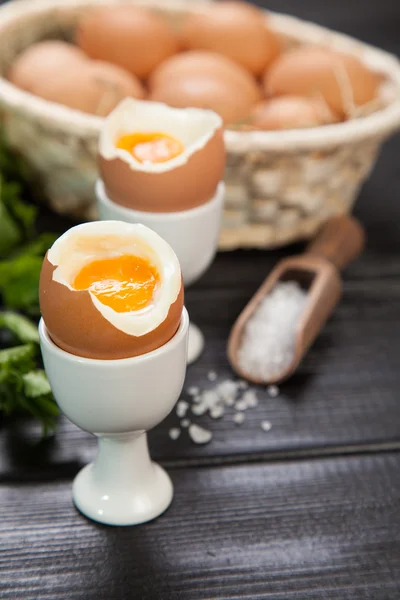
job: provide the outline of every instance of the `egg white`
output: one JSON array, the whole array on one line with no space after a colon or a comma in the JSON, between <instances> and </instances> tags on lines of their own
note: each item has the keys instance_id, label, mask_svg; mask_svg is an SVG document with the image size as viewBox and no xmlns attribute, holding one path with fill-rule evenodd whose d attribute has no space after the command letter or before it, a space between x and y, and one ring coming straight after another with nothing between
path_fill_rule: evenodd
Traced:
<instances>
[{"instance_id":1,"label":"egg white","mask_svg":"<svg viewBox=\"0 0 400 600\"><path fill-rule=\"evenodd\" d=\"M74 227L58 238L49 251L47 257L50 263L55 267L52 279L74 291L73 282L84 266L96 260L127 255L138 256L149 261L157 270L160 279L151 304L140 310L123 313L116 312L112 308L101 303L97 297L88 291L94 305L104 318L119 330L129 335L139 337L151 332L164 322L172 305L178 297L181 286L181 272L179 262L172 248L156 233L142 224L133 224L117 221L103 221L82 224Z\"/></svg>"},{"instance_id":2,"label":"egg white","mask_svg":"<svg viewBox=\"0 0 400 600\"><path fill-rule=\"evenodd\" d=\"M202 149L223 124L221 117L212 111L198 108L173 108L161 103L136 100L132 98L126 98L111 112L105 120L101 131L99 145L99 153L104 159L109 160L119 158L128 164L132 170L160 173L172 170L187 163L188 159L196 152ZM169 134L182 142L185 149L180 155L168 161L161 163L142 163L136 160L130 152L116 148L116 143L120 137L127 134L141 132L153 132Z\"/></svg>"}]
</instances>

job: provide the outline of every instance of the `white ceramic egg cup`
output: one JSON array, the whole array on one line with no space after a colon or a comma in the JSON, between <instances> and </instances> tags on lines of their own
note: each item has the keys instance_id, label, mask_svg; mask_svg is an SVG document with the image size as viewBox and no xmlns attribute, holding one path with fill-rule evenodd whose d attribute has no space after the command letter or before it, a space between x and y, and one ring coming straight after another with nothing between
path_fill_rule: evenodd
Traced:
<instances>
[{"instance_id":1,"label":"white ceramic egg cup","mask_svg":"<svg viewBox=\"0 0 400 600\"><path fill-rule=\"evenodd\" d=\"M96 360L79 357L66 352L54 344L48 335L43 318L39 325L40 343L45 368L57 403L68 418L80 428L98 436L98 453L95 461L82 469L75 478L73 485L73 499L76 506L84 515L96 521L110 525L134 525L148 521L158 516L166 510L172 500L173 492L172 482L166 472L157 464L152 462L149 455L146 431L157 425L169 414L180 395L185 379L189 317L184 308L179 329L173 338L160 348L140 356L117 360Z\"/></svg>"},{"instance_id":2,"label":"white ceramic egg cup","mask_svg":"<svg viewBox=\"0 0 400 600\"><path fill-rule=\"evenodd\" d=\"M225 184L221 181L213 198L206 203L198 207L184 211L164 213L156 213L133 210L116 204L108 197L102 180L96 180L96 193L98 209L100 220L118 220L133 223L141 223L152 229L168 242L176 253L181 266L185 288L201 277L211 264L216 253L223 211L225 191ZM188 364L194 362L200 355L204 347L204 336L198 327L190 323L189 332L188 357Z\"/></svg>"}]
</instances>

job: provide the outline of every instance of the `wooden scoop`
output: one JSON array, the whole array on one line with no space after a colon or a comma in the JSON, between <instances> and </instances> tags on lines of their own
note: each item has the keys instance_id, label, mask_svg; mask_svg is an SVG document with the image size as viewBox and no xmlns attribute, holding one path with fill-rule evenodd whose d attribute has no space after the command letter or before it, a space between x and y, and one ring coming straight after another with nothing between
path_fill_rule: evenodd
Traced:
<instances>
[{"instance_id":1,"label":"wooden scoop","mask_svg":"<svg viewBox=\"0 0 400 600\"><path fill-rule=\"evenodd\" d=\"M363 227L355 218L348 216L338 216L330 219L322 228L303 254L282 260L269 275L238 317L232 329L228 342L228 358L232 367L238 375L256 384L277 383L287 379L294 371L322 328L341 297L342 287L339 270L344 268L359 256L365 244L365 233ZM297 326L294 357L289 366L276 376L267 380L261 380L244 371L239 365L238 354L244 329L248 320L253 314L261 301L277 283L283 281L296 281L308 294L306 305Z\"/></svg>"}]
</instances>

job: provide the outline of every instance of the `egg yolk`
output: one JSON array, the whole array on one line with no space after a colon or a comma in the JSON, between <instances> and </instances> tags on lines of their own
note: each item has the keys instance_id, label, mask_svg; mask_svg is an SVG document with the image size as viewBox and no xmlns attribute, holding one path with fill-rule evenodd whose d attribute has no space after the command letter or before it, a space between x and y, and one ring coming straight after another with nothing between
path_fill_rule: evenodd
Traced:
<instances>
[{"instance_id":1,"label":"egg yolk","mask_svg":"<svg viewBox=\"0 0 400 600\"><path fill-rule=\"evenodd\" d=\"M155 268L143 258L127 255L97 260L85 265L75 278L73 286L77 291L87 290L97 297L101 303L108 306L118 313L137 311L149 305L159 282L159 276Z\"/></svg>"},{"instance_id":2,"label":"egg yolk","mask_svg":"<svg viewBox=\"0 0 400 600\"><path fill-rule=\"evenodd\" d=\"M184 145L178 139L163 133L157 133L139 132L126 135L120 137L116 144L116 148L125 150L131 153L136 160L142 163L150 162L151 163L160 163L168 161L181 154L184 150Z\"/></svg>"}]
</instances>

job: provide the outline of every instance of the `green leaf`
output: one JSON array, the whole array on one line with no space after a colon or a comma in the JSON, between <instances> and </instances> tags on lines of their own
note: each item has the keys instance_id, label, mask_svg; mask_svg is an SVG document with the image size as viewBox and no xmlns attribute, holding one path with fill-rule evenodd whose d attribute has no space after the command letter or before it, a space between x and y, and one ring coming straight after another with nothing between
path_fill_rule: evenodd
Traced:
<instances>
[{"instance_id":1,"label":"green leaf","mask_svg":"<svg viewBox=\"0 0 400 600\"><path fill-rule=\"evenodd\" d=\"M10 260L0 262L0 291L6 308L26 310L33 309L38 310L39 300L38 290L40 274L42 263L42 258L28 255L22 255Z\"/></svg>"},{"instance_id":2,"label":"green leaf","mask_svg":"<svg viewBox=\"0 0 400 600\"><path fill-rule=\"evenodd\" d=\"M42 413L47 415L51 417L55 417L59 415L60 411L52 395L48 394L47 395L43 395L36 398L35 400L37 404L42 411Z\"/></svg>"},{"instance_id":3,"label":"green leaf","mask_svg":"<svg viewBox=\"0 0 400 600\"><path fill-rule=\"evenodd\" d=\"M18 338L22 342L31 342L39 344L38 328L27 318L19 314L7 311L9 312L0 312L0 327L5 327L12 331Z\"/></svg>"},{"instance_id":4,"label":"green leaf","mask_svg":"<svg viewBox=\"0 0 400 600\"><path fill-rule=\"evenodd\" d=\"M11 210L11 212L14 218L19 224L22 231L25 237L31 237L34 233L34 225L37 213L37 209L34 205L25 203L21 201L18 197L20 193L19 189L15 191L14 201Z\"/></svg>"},{"instance_id":5,"label":"green leaf","mask_svg":"<svg viewBox=\"0 0 400 600\"><path fill-rule=\"evenodd\" d=\"M18 366L22 370L31 370L26 368L30 364L36 353L35 345L29 344L25 344L23 345L5 349L0 351L0 369L8 368L12 366Z\"/></svg>"},{"instance_id":6,"label":"green leaf","mask_svg":"<svg viewBox=\"0 0 400 600\"><path fill-rule=\"evenodd\" d=\"M23 375L22 377L24 384L24 389L25 395L29 398L35 398L46 395L51 394L51 388L47 378L44 371L40 369L37 369Z\"/></svg>"},{"instance_id":7,"label":"green leaf","mask_svg":"<svg viewBox=\"0 0 400 600\"><path fill-rule=\"evenodd\" d=\"M48 234L36 235L35 228L36 206L24 200L33 196L27 185L29 172L25 163L14 153L9 150L0 129L0 260L0 287L1 303L5 308L22 310L27 314L37 314L39 310L38 288L43 256L56 239L56 235ZM43 370L37 368L37 360L39 339L36 325L24 316L7 310L0 313L0 329L7 334L3 338L8 345L18 340L21 345L0 350L0 409L8 414L27 413L40 420L44 433L55 428L55 418L58 414L59 410L52 396L49 383Z\"/></svg>"},{"instance_id":8,"label":"green leaf","mask_svg":"<svg viewBox=\"0 0 400 600\"><path fill-rule=\"evenodd\" d=\"M47 233L43 233L31 241L17 249L15 253L15 257L23 255L38 256L43 257L58 237L58 234Z\"/></svg>"},{"instance_id":9,"label":"green leaf","mask_svg":"<svg viewBox=\"0 0 400 600\"><path fill-rule=\"evenodd\" d=\"M9 252L21 241L22 235L17 225L11 217L6 207L1 201L1 178L0 181L0 256L5 256Z\"/></svg>"}]
</instances>

